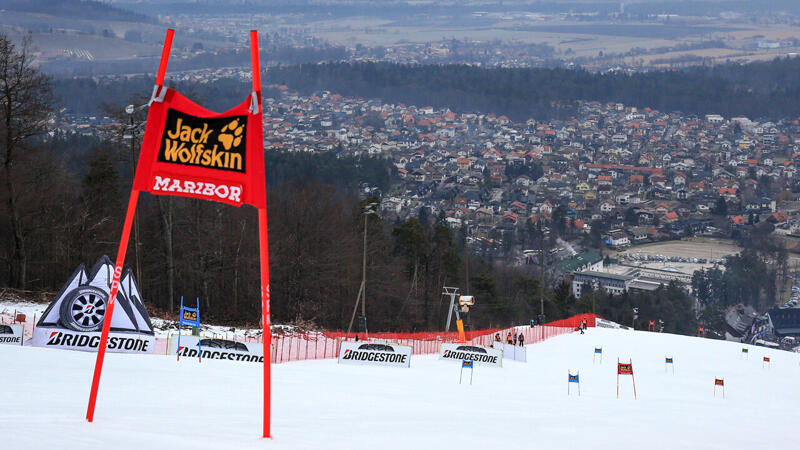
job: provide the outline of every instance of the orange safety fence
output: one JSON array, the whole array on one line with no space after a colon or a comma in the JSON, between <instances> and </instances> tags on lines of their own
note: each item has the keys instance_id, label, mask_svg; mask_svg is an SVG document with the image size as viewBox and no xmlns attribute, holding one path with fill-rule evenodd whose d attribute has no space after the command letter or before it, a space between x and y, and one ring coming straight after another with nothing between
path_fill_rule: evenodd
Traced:
<instances>
[{"instance_id":1,"label":"orange safety fence","mask_svg":"<svg viewBox=\"0 0 800 450\"><path fill-rule=\"evenodd\" d=\"M602 319L602 317L592 313L587 313L585 314L581 314L575 315L569 318L564 319L552 322L548 324L552 326L567 327L574 329L578 327L581 321L585 318L587 319L587 327L595 327L595 319L598 318Z\"/></svg>"},{"instance_id":2,"label":"orange safety fence","mask_svg":"<svg viewBox=\"0 0 800 450\"><path fill-rule=\"evenodd\" d=\"M355 340L356 336L362 341L367 342L382 341L411 346L414 354L438 354L441 342L458 342L458 332L425 332L399 333L383 332L366 334L322 331L291 334L273 335L271 362L278 363L315 359L337 358L341 342ZM497 338L506 343L510 334L513 343L513 335L517 335L517 345L521 334L524 344L537 343L559 335L572 332L585 315L578 315L570 318L535 327L521 326L502 329L476 330L466 332L467 344L490 346ZM587 314L587 326L595 326L595 315Z\"/></svg>"},{"instance_id":3,"label":"orange safety fence","mask_svg":"<svg viewBox=\"0 0 800 450\"><path fill-rule=\"evenodd\" d=\"M414 355L439 353L440 344L444 342L458 342L458 332L407 332L350 333L331 331L272 334L272 349L271 362L276 363L307 360L338 358L341 341L354 341L357 335L360 341L370 342L382 341L411 346ZM523 344L538 343L553 337L574 331L585 315L587 319L587 326L594 327L596 314L584 314L548 323L543 326L520 326L508 328L465 331L467 344L490 346L497 338L506 343L510 332L513 341L513 335L523 336ZM263 343L261 336L243 338L232 333L213 334L213 337L248 343ZM154 353L164 355L168 353L168 338L157 337ZM36 317L26 317L25 339L30 339L36 322ZM0 314L0 322L12 323L18 318L11 314Z\"/></svg>"}]
</instances>

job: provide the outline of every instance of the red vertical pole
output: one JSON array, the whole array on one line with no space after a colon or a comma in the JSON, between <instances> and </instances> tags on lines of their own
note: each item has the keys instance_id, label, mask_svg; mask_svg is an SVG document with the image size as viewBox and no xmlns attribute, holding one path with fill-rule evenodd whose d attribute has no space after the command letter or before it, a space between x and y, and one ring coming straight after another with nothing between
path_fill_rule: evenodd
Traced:
<instances>
[{"instance_id":1,"label":"red vertical pole","mask_svg":"<svg viewBox=\"0 0 800 450\"><path fill-rule=\"evenodd\" d=\"M268 244L268 235L267 214L266 207L258 210L259 223L260 266L261 278L262 313L263 335L263 351L265 355L270 355L271 331L270 306L269 271ZM263 379L264 389L263 438L270 438L271 396L271 362L269 358L264 361L263 367L264 369Z\"/></svg>"},{"instance_id":2,"label":"red vertical pole","mask_svg":"<svg viewBox=\"0 0 800 450\"><path fill-rule=\"evenodd\" d=\"M129 239L132 224L135 213L139 191L134 189L131 193L128 206L119 247L105 315L98 350L90 394L86 417L87 421L92 422L95 410L96 400L104 359L109 331L113 316L113 312L115 304Z\"/></svg>"},{"instance_id":3,"label":"red vertical pole","mask_svg":"<svg viewBox=\"0 0 800 450\"><path fill-rule=\"evenodd\" d=\"M271 341L270 298L269 277L269 259L267 211L266 207L258 209L259 227L260 262L262 309L262 318L264 342L264 355L270 354L269 349ZM253 95L258 97L254 99L259 105L255 114L261 114L260 101L260 71L258 38L256 30L250 30L250 37ZM271 438L270 422L271 416L271 364L270 360L265 360L263 377L264 389L263 434L264 438Z\"/></svg>"},{"instance_id":4,"label":"red vertical pole","mask_svg":"<svg viewBox=\"0 0 800 450\"><path fill-rule=\"evenodd\" d=\"M259 53L258 39L257 30L250 30L251 50L252 77L253 91L260 92L260 76Z\"/></svg>"},{"instance_id":5,"label":"red vertical pole","mask_svg":"<svg viewBox=\"0 0 800 450\"><path fill-rule=\"evenodd\" d=\"M155 85L159 86L163 86L166 71L170 52L174 34L174 29L168 29L166 34L160 62Z\"/></svg>"},{"instance_id":6,"label":"red vertical pole","mask_svg":"<svg viewBox=\"0 0 800 450\"><path fill-rule=\"evenodd\" d=\"M105 316L109 320L104 320L94 372L86 418L88 422L93 422L97 393L102 370L109 331L123 266L129 239L130 231L138 199L139 190L132 189L130 197L119 248ZM156 86L163 86L170 51L175 30L168 29L166 35L156 81Z\"/></svg>"}]
</instances>

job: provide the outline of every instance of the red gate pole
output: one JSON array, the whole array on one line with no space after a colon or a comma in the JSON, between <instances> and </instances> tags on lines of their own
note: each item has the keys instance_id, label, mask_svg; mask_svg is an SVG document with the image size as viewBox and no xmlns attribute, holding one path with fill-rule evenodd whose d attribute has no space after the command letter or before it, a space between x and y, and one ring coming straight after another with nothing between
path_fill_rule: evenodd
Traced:
<instances>
[{"instance_id":1,"label":"red gate pole","mask_svg":"<svg viewBox=\"0 0 800 450\"><path fill-rule=\"evenodd\" d=\"M98 389L107 345L107 341L113 316L114 307L118 290L128 244L132 224L137 204L139 191L132 189L130 197L117 256L109 297L104 317L102 330L98 350L90 394L86 417L88 422L92 422L94 414Z\"/></svg>"},{"instance_id":2,"label":"red gate pole","mask_svg":"<svg viewBox=\"0 0 800 450\"><path fill-rule=\"evenodd\" d=\"M261 285L263 339L264 355L270 355L271 333L270 304L268 232L267 211L266 206L258 209L259 226L260 267ZM259 121L262 113L261 106L261 92L258 36L256 30L250 30L251 63L252 67L252 83L253 89L251 102L256 109L251 113L259 115ZM263 379L264 402L263 417L263 438L271 438L270 422L271 416L271 362L268 358L263 365L264 370Z\"/></svg>"},{"instance_id":3,"label":"red gate pole","mask_svg":"<svg viewBox=\"0 0 800 450\"><path fill-rule=\"evenodd\" d=\"M261 283L262 311L263 334L265 337L263 340L263 351L265 355L271 355L270 349L271 339L270 298L268 257L268 239L267 214L266 207L258 211L259 219L260 261ZM268 357L263 363L264 371L263 377L264 389L263 435L264 438L270 438L271 394L271 361Z\"/></svg>"},{"instance_id":4,"label":"red gate pole","mask_svg":"<svg viewBox=\"0 0 800 450\"><path fill-rule=\"evenodd\" d=\"M119 248L105 316L109 320L104 320L93 377L86 417L87 421L92 422L96 403L96 399L102 370L109 331L123 266L127 249L131 228L137 204L139 191L132 188ZM157 94L157 90L163 86L164 78L166 71L174 33L173 29L168 29L166 35L153 94L153 98Z\"/></svg>"}]
</instances>

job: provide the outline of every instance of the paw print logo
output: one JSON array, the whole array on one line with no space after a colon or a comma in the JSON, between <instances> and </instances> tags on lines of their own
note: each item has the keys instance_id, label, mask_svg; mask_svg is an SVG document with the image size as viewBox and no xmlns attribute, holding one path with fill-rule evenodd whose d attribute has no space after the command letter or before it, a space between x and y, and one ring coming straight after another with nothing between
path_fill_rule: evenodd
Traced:
<instances>
[{"instance_id":1,"label":"paw print logo","mask_svg":"<svg viewBox=\"0 0 800 450\"><path fill-rule=\"evenodd\" d=\"M233 147L238 147L241 142L243 136L244 124L240 124L238 118L223 127L218 137L218 141L222 144L225 150L229 150Z\"/></svg>"}]
</instances>

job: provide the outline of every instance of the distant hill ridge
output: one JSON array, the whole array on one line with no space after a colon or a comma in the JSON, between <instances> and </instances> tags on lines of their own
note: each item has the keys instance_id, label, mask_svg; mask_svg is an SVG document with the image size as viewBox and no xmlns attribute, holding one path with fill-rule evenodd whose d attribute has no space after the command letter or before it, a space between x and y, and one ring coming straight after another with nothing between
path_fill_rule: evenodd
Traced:
<instances>
[{"instance_id":1,"label":"distant hill ridge","mask_svg":"<svg viewBox=\"0 0 800 450\"><path fill-rule=\"evenodd\" d=\"M777 119L800 116L800 58L784 58L762 63L728 64L712 67L695 67L681 70L629 73L621 71L601 73L584 70L557 68L493 68L464 65L411 65L382 62L347 63L341 62L274 67L269 70L265 79L272 83L284 84L305 94L320 90L327 90L348 96L379 98L386 102L447 107L458 112L477 112L507 115L515 120L565 118L574 115L574 102L578 100L620 103L643 108L648 107L667 112L678 111L690 114L720 114L727 117L743 115L753 118Z\"/></svg>"},{"instance_id":2,"label":"distant hill ridge","mask_svg":"<svg viewBox=\"0 0 800 450\"><path fill-rule=\"evenodd\" d=\"M87 0L0 0L0 9L49 15L53 16L79 19L155 23L156 19L149 16L113 6L99 1Z\"/></svg>"}]
</instances>

